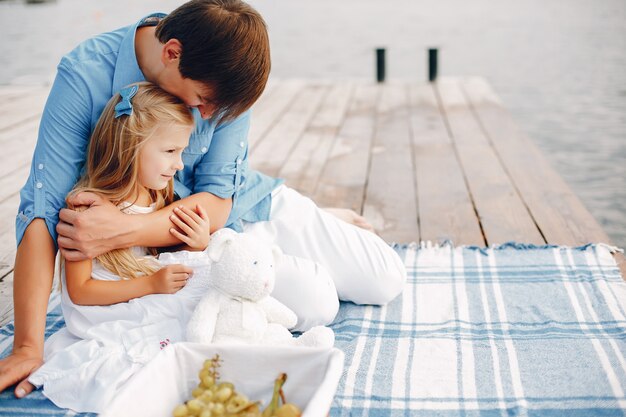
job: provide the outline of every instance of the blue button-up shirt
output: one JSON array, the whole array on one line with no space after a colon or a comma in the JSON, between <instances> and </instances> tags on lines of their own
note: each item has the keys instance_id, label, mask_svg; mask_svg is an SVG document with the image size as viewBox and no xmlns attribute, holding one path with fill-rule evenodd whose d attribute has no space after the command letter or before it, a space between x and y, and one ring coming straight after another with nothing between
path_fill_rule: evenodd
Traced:
<instances>
[{"instance_id":1,"label":"blue button-up shirt","mask_svg":"<svg viewBox=\"0 0 626 417\"><path fill-rule=\"evenodd\" d=\"M145 80L137 62L135 51L135 35L137 27L145 18L135 24L97 36L82 43L61 59L56 77L44 109L29 177L20 194L21 200L16 222L16 236L18 246L27 227L34 218L44 218L49 232L56 243L59 210L65 206L65 197L78 180L84 166L90 136L103 109L110 98L123 87L131 83ZM194 108L196 126L190 138L189 145L183 152L184 169L175 175L175 192L182 198L198 192L208 192L222 198L233 198L233 206L225 226L242 231L242 220L254 222L268 219L271 203L271 191L282 182L248 168L248 145L247 138L250 122L250 110L230 122L218 123L214 120L203 120Z\"/></svg>"}]
</instances>

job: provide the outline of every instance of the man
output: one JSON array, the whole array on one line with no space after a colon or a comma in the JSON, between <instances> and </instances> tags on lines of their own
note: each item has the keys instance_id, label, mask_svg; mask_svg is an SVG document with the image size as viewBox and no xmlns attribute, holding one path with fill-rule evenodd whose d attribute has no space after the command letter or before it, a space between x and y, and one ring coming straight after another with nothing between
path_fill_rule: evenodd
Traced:
<instances>
[{"instance_id":1,"label":"man","mask_svg":"<svg viewBox=\"0 0 626 417\"><path fill-rule=\"evenodd\" d=\"M34 389L25 379L43 363L44 332L47 303L52 284L57 234L60 253L69 260L92 258L111 249L133 246L168 246L181 243L169 233L173 205L146 216L128 216L96 195L85 193L73 200L74 205L90 206L88 210L80 213L64 209L66 195L80 176L90 135L103 108L111 96L130 83L146 80L177 96L195 110L196 126L183 157L185 168L176 179L175 191L180 200L175 203L193 209L198 203L208 212L212 230L227 226L241 231L241 221L260 221L269 218L270 192L281 182L247 169L247 135L250 115L248 110L262 93L270 71L269 42L265 25L260 15L248 5L239 0L191 0L168 15L154 14L133 25L85 41L62 59L43 114L29 178L21 193L21 202L16 222L17 250L14 273L15 334L12 355L0 361L0 391L17 382L15 396L22 398Z\"/></svg>"},{"instance_id":2,"label":"man","mask_svg":"<svg viewBox=\"0 0 626 417\"><path fill-rule=\"evenodd\" d=\"M193 210L199 204L208 213L212 231L224 227L255 234L282 248L285 254L276 272L276 285L272 294L296 313L298 320L295 329L303 331L314 326L330 324L338 311L340 299L362 304L385 304L401 293L407 273L397 253L376 235L367 231L370 225L352 211L334 211L335 217L320 209L309 199L282 185L280 181L248 169L247 135L250 118L249 109L264 89L270 70L269 42L264 22L256 11L240 0L192 0L168 15L150 15L134 25L85 41L61 60L56 79L45 107L29 178L21 193L21 202L16 224L18 247L14 272L15 335L12 355L0 362L0 390L16 382L15 396L22 397L34 389L25 379L42 364L46 309L52 283L56 236L61 254L70 261L92 258L110 250L134 246L164 247L180 243L170 232L174 224L169 220L175 206L184 205ZM180 98L195 111L196 127L183 154L184 169L176 174L175 192L181 200L152 214L127 216L97 195L82 193L71 201L74 206L88 206L87 210L80 212L63 209L65 197L80 175L90 135L103 108L112 95L128 84L145 80L150 81Z\"/></svg>"}]
</instances>

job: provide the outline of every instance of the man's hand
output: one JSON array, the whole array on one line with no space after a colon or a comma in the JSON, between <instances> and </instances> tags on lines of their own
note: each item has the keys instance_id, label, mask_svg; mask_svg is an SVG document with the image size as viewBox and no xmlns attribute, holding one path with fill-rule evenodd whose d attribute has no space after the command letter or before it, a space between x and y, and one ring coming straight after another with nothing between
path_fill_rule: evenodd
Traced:
<instances>
[{"instance_id":1,"label":"man's hand","mask_svg":"<svg viewBox=\"0 0 626 417\"><path fill-rule=\"evenodd\" d=\"M171 222L180 229L171 228L170 233L178 239L183 242L191 249L201 251L207 247L210 240L210 222L206 211L197 203L195 212L182 205L174 209L174 213L170 217Z\"/></svg>"},{"instance_id":2,"label":"man's hand","mask_svg":"<svg viewBox=\"0 0 626 417\"><path fill-rule=\"evenodd\" d=\"M172 264L164 267L147 278L150 279L151 285L155 294L174 294L185 286L189 277L193 272L192 268L179 264Z\"/></svg>"},{"instance_id":3,"label":"man's hand","mask_svg":"<svg viewBox=\"0 0 626 417\"><path fill-rule=\"evenodd\" d=\"M93 258L101 254L117 248L112 240L126 230L126 224L127 216L108 200L94 193L84 192L73 197L70 203L75 207L88 207L83 211L77 211L69 209L61 209L59 216L60 220L56 228L58 235L58 245L61 253L68 261L78 261Z\"/></svg>"},{"instance_id":4,"label":"man's hand","mask_svg":"<svg viewBox=\"0 0 626 417\"><path fill-rule=\"evenodd\" d=\"M0 361L0 392L12 385L18 383L14 391L16 398L21 398L33 391L34 386L27 381L28 377L43 364L43 360L40 354L26 348L24 349L15 349L12 354Z\"/></svg>"}]
</instances>

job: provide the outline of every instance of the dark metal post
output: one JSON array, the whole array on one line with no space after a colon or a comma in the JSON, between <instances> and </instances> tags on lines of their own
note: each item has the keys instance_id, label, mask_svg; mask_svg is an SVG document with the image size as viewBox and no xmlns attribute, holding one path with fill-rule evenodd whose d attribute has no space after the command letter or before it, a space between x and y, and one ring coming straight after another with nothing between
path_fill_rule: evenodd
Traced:
<instances>
[{"instance_id":1,"label":"dark metal post","mask_svg":"<svg viewBox=\"0 0 626 417\"><path fill-rule=\"evenodd\" d=\"M384 82L385 78L385 49L383 48L377 48L376 51L376 72L377 82L380 82L378 83Z\"/></svg>"},{"instance_id":2,"label":"dark metal post","mask_svg":"<svg viewBox=\"0 0 626 417\"><path fill-rule=\"evenodd\" d=\"M435 81L437 77L438 67L438 48L428 48L428 61L429 73L428 78L430 82Z\"/></svg>"}]
</instances>

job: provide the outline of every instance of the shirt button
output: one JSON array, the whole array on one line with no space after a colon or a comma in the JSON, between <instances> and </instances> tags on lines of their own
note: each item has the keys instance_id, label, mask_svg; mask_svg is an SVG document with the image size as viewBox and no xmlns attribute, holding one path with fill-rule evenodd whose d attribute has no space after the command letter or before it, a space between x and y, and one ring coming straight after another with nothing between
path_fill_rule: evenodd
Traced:
<instances>
[{"instance_id":1,"label":"shirt button","mask_svg":"<svg viewBox=\"0 0 626 417\"><path fill-rule=\"evenodd\" d=\"M43 162L42 164L41 162L38 166L39 171L40 170L43 170L44 166Z\"/></svg>"},{"instance_id":2,"label":"shirt button","mask_svg":"<svg viewBox=\"0 0 626 417\"><path fill-rule=\"evenodd\" d=\"M206 153L208 150L208 148L207 147L203 147L201 150L202 153Z\"/></svg>"},{"instance_id":3,"label":"shirt button","mask_svg":"<svg viewBox=\"0 0 626 417\"><path fill-rule=\"evenodd\" d=\"M244 147L244 143L242 140L239 144L239 145L242 149Z\"/></svg>"},{"instance_id":4,"label":"shirt button","mask_svg":"<svg viewBox=\"0 0 626 417\"><path fill-rule=\"evenodd\" d=\"M44 185L40 182L37 182L36 184L36 188L41 189L43 186Z\"/></svg>"},{"instance_id":5,"label":"shirt button","mask_svg":"<svg viewBox=\"0 0 626 417\"><path fill-rule=\"evenodd\" d=\"M242 160L241 159L237 159L237 163L239 166L242 162Z\"/></svg>"}]
</instances>

